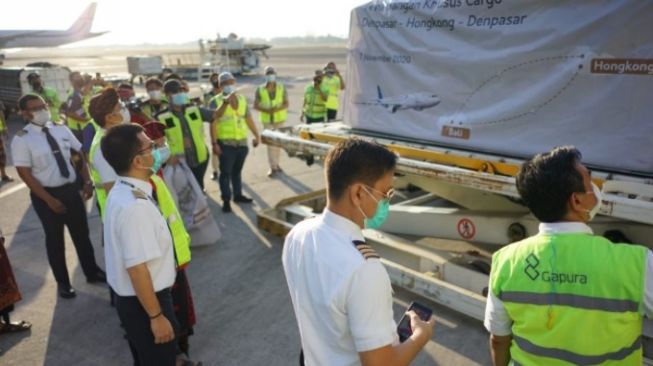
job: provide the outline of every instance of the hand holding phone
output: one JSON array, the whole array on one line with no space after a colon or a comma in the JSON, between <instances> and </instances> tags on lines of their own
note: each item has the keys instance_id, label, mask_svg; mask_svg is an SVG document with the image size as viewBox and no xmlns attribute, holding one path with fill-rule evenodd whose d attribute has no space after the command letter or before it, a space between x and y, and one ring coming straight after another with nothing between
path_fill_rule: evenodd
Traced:
<instances>
[{"instance_id":1,"label":"hand holding phone","mask_svg":"<svg viewBox=\"0 0 653 366\"><path fill-rule=\"evenodd\" d=\"M400 342L403 342L409 338L413 334L413 330L411 326L411 318L408 312L413 311L422 321L431 323L430 321L433 313L431 309L421 304L416 302L412 302L408 308L406 312L401 319L397 328L398 333ZM432 329L432 324L429 324L431 327Z\"/></svg>"}]
</instances>

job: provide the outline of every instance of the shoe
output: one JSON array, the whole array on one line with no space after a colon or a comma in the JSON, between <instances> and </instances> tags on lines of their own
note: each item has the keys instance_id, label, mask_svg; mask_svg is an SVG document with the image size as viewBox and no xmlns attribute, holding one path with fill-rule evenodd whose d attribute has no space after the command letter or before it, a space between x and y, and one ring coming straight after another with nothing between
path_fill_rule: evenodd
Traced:
<instances>
[{"instance_id":1,"label":"shoe","mask_svg":"<svg viewBox=\"0 0 653 366\"><path fill-rule=\"evenodd\" d=\"M106 283L106 273L99 269L98 270L94 275L87 277L87 283Z\"/></svg>"},{"instance_id":2,"label":"shoe","mask_svg":"<svg viewBox=\"0 0 653 366\"><path fill-rule=\"evenodd\" d=\"M239 196L234 197L234 202L241 203L252 203L253 201L254 200L250 198L243 195Z\"/></svg>"},{"instance_id":3,"label":"shoe","mask_svg":"<svg viewBox=\"0 0 653 366\"><path fill-rule=\"evenodd\" d=\"M232 212L230 204L230 201L227 200L226 202L225 200L222 206L222 212L227 213L228 213Z\"/></svg>"},{"instance_id":4,"label":"shoe","mask_svg":"<svg viewBox=\"0 0 653 366\"><path fill-rule=\"evenodd\" d=\"M276 172L277 171L273 169L269 169L267 173L267 177L272 178L275 176Z\"/></svg>"},{"instance_id":5,"label":"shoe","mask_svg":"<svg viewBox=\"0 0 653 366\"><path fill-rule=\"evenodd\" d=\"M58 292L60 297L66 299L71 299L75 297L76 297L76 293L74 289L69 285L60 285L62 284L58 285Z\"/></svg>"},{"instance_id":6,"label":"shoe","mask_svg":"<svg viewBox=\"0 0 653 366\"><path fill-rule=\"evenodd\" d=\"M8 176L2 176L2 179L1 177L2 182L12 182L15 180L12 177Z\"/></svg>"},{"instance_id":7,"label":"shoe","mask_svg":"<svg viewBox=\"0 0 653 366\"><path fill-rule=\"evenodd\" d=\"M212 175L212 180L217 181L218 179L218 173L216 172L215 171Z\"/></svg>"},{"instance_id":8,"label":"shoe","mask_svg":"<svg viewBox=\"0 0 653 366\"><path fill-rule=\"evenodd\" d=\"M283 173L283 171L281 167L279 166L277 166L274 170L278 173Z\"/></svg>"}]
</instances>

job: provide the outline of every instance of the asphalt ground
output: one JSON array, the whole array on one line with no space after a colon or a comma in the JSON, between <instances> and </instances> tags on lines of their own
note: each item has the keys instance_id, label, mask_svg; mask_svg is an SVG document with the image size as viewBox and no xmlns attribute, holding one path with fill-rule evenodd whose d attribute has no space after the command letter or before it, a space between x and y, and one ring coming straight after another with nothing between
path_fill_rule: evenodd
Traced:
<instances>
[{"instance_id":1,"label":"asphalt ground","mask_svg":"<svg viewBox=\"0 0 653 366\"><path fill-rule=\"evenodd\" d=\"M216 245L193 249L193 259L188 269L198 321L190 341L191 358L203 361L205 365L296 365L300 347L298 332L280 260L283 240L257 229L256 211L274 206L281 199L325 187L321 166L310 166L283 153L281 163L285 173L273 179L267 177L267 154L264 146L250 150L243 173L245 193L256 200L253 205L233 205L233 214L223 214L220 209L219 188L211 178L210 166L205 179L211 209L224 235ZM29 333L0 335L0 365L131 365L131 359L115 310L109 304L107 286L86 284L70 238L66 233L66 255L69 271L78 296L70 301L57 297L56 286L46 258L43 229L30 203L28 191L18 179L13 183L0 186L0 226L7 240L6 247L23 297L12 314L12 320L28 320L34 324ZM486 333L480 322L415 296L399 288L395 288L394 312L397 322L408 303L417 299L433 308L437 321L434 336L412 365L477 365L490 363ZM264 64L276 66L280 80L286 84L290 98L289 125L298 124L304 85L308 84L314 71L333 59L345 74L345 47L273 48ZM38 60L54 62L87 72L126 73L125 51L97 53L80 50L54 49L39 53L34 50L7 55L6 65L21 64ZM101 242L101 224L94 204L90 204L89 223L97 260L103 267L104 257ZM252 100L255 86L263 81L262 76L239 77L239 91ZM9 121L10 139L22 123L14 118ZM9 166L8 172L17 179L14 168ZM199 93L198 85L192 84L195 93Z\"/></svg>"}]
</instances>

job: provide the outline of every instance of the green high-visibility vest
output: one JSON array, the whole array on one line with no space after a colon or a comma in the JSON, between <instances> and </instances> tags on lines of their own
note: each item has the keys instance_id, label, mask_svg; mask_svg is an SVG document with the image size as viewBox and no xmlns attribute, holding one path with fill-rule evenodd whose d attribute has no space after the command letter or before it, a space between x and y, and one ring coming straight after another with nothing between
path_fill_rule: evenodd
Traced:
<instances>
[{"instance_id":1,"label":"green high-visibility vest","mask_svg":"<svg viewBox=\"0 0 653 366\"><path fill-rule=\"evenodd\" d=\"M642 365L642 314L647 248L640 246L613 243L602 237L576 233L567 234L538 235L508 246L494 254L490 280L492 293L501 300L512 321L512 341L510 352L514 364L525 365L563 365L594 364Z\"/></svg>"},{"instance_id":2,"label":"green high-visibility vest","mask_svg":"<svg viewBox=\"0 0 653 366\"><path fill-rule=\"evenodd\" d=\"M202 114L199 108L195 106L187 106L184 111L184 115L190 129L191 135L191 141L195 146L197 157L197 163L204 163L208 158L208 154L204 139L204 130ZM157 119L166 125L165 134L172 155L185 155L184 137L181 125L181 122L177 116L169 110L167 110L157 115Z\"/></svg>"},{"instance_id":3,"label":"green high-visibility vest","mask_svg":"<svg viewBox=\"0 0 653 366\"><path fill-rule=\"evenodd\" d=\"M107 196L107 193L102 184L100 175L94 164L94 157L97 150L101 145L101 141L106 131L103 129L92 120L90 121L94 126L96 131L89 151L89 165L91 177L94 184L96 197L98 204L101 219L103 222Z\"/></svg>"},{"instance_id":4,"label":"green high-visibility vest","mask_svg":"<svg viewBox=\"0 0 653 366\"><path fill-rule=\"evenodd\" d=\"M282 83L276 82L275 95L274 100L271 100L269 92L265 84L261 85L257 90L259 97L259 103L262 108L271 108L280 107L284 101L285 88ZM259 112L260 120L262 124L273 123L281 123L286 121L287 117L287 109L282 109L272 114L265 112Z\"/></svg>"},{"instance_id":5,"label":"green high-visibility vest","mask_svg":"<svg viewBox=\"0 0 653 366\"><path fill-rule=\"evenodd\" d=\"M52 122L60 122L60 106L61 104L57 93L54 89L47 87L43 87L41 92L36 94L41 96L45 100L49 107L51 115Z\"/></svg>"},{"instance_id":6,"label":"green high-visibility vest","mask_svg":"<svg viewBox=\"0 0 653 366\"><path fill-rule=\"evenodd\" d=\"M322 84L328 91L328 97L326 107L333 110L338 110L339 106L339 96L341 85L340 78L335 75L331 77L325 75L322 80Z\"/></svg>"},{"instance_id":7,"label":"green high-visibility vest","mask_svg":"<svg viewBox=\"0 0 653 366\"><path fill-rule=\"evenodd\" d=\"M304 108L303 106L304 115L311 118L322 118L326 116L326 101L322 97L319 91L315 88L313 84L309 84L311 85L306 86L304 93ZM328 93L326 93L328 97Z\"/></svg>"},{"instance_id":8,"label":"green high-visibility vest","mask_svg":"<svg viewBox=\"0 0 653 366\"><path fill-rule=\"evenodd\" d=\"M238 142L247 139L248 133L248 129L246 121L247 105L247 101L245 97L241 95L237 95L238 101L238 107L236 111L229 104L226 108L223 115L219 118L215 124L215 130L219 140L223 141ZM224 94L218 94L214 98L216 109L219 109L225 101L225 97Z\"/></svg>"},{"instance_id":9,"label":"green high-visibility vest","mask_svg":"<svg viewBox=\"0 0 653 366\"><path fill-rule=\"evenodd\" d=\"M154 109L150 100L150 102L145 103L141 106L141 110L143 114L149 118L150 120L154 120L156 119L156 115L158 111L154 111ZM167 107L168 109L168 103L165 101L161 100L159 111L163 112Z\"/></svg>"},{"instance_id":10,"label":"green high-visibility vest","mask_svg":"<svg viewBox=\"0 0 653 366\"><path fill-rule=\"evenodd\" d=\"M191 238L184 225L184 223L173 198L166 184L158 175L154 174L150 179L154 183L157 200L160 210L167 223L173 239L177 267L182 267L191 261L191 257L190 244Z\"/></svg>"}]
</instances>

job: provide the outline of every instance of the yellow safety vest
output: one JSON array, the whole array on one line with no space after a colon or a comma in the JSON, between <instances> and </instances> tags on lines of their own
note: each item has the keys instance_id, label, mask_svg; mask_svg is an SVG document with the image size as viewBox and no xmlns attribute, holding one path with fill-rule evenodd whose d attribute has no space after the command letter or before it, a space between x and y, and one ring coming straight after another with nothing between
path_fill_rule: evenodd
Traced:
<instances>
[{"instance_id":1,"label":"yellow safety vest","mask_svg":"<svg viewBox=\"0 0 653 366\"><path fill-rule=\"evenodd\" d=\"M166 184L158 175L155 174L150 177L156 188L156 193L157 201L160 210L167 223L170 230L174 245L177 267L181 268L190 262L191 258L190 244L191 238L184 225L183 220L179 212L175 202Z\"/></svg>"},{"instance_id":2,"label":"yellow safety vest","mask_svg":"<svg viewBox=\"0 0 653 366\"><path fill-rule=\"evenodd\" d=\"M68 116L66 122L68 127L72 130L81 132L88 124L88 122L81 122L69 117ZM87 117L89 115L88 108L90 104L90 100L91 96L89 95L83 95L80 91L80 95L82 99L82 107ZM73 88L68 95L68 99L76 92Z\"/></svg>"},{"instance_id":3,"label":"yellow safety vest","mask_svg":"<svg viewBox=\"0 0 653 366\"><path fill-rule=\"evenodd\" d=\"M107 193L102 184L100 175L94 164L94 155L101 144L101 140L105 134L105 130L103 129L92 120L90 121L94 126L96 131L89 151L89 166L92 180L94 184L96 197L98 203L101 220L103 221L107 196Z\"/></svg>"},{"instance_id":4,"label":"yellow safety vest","mask_svg":"<svg viewBox=\"0 0 653 366\"><path fill-rule=\"evenodd\" d=\"M304 97L304 108L303 106L304 115L311 118L322 118L326 116L326 101L322 98L320 93L312 83L305 88ZM327 94L327 98L329 93L324 93Z\"/></svg>"},{"instance_id":5,"label":"yellow safety vest","mask_svg":"<svg viewBox=\"0 0 653 366\"><path fill-rule=\"evenodd\" d=\"M7 128L6 123L4 118L4 114L2 110L0 110L0 133L6 130Z\"/></svg>"},{"instance_id":6,"label":"yellow safety vest","mask_svg":"<svg viewBox=\"0 0 653 366\"><path fill-rule=\"evenodd\" d=\"M215 125L215 131L219 141L235 142L239 142L247 139L248 133L248 129L246 121L247 105L247 101L245 97L237 94L238 102L239 100L237 112L230 105L226 107L224 114L220 117ZM219 109L225 101L225 97L224 94L220 94L214 97L216 109Z\"/></svg>"},{"instance_id":7,"label":"yellow safety vest","mask_svg":"<svg viewBox=\"0 0 653 366\"><path fill-rule=\"evenodd\" d=\"M42 92L36 94L40 95L44 99L49 107L51 115L51 120L56 123L61 121L60 114L60 107L61 103L60 102L57 93L54 89L47 87L43 87Z\"/></svg>"},{"instance_id":8,"label":"yellow safety vest","mask_svg":"<svg viewBox=\"0 0 653 366\"><path fill-rule=\"evenodd\" d=\"M195 146L197 155L197 163L204 163L208 158L208 154L204 139L204 129L202 115L200 109L195 106L187 106L183 112L190 129L192 142ZM159 121L166 125L165 134L172 155L185 155L184 137L180 119L168 109L157 116Z\"/></svg>"},{"instance_id":9,"label":"yellow safety vest","mask_svg":"<svg viewBox=\"0 0 653 366\"><path fill-rule=\"evenodd\" d=\"M161 105L158 112L154 112L151 102L144 103L141 107L141 112L151 120L155 120L156 118L156 114L159 112L163 112L164 110L168 108L168 103L165 101L161 100L160 105Z\"/></svg>"},{"instance_id":10,"label":"yellow safety vest","mask_svg":"<svg viewBox=\"0 0 653 366\"><path fill-rule=\"evenodd\" d=\"M508 246L494 254L490 280L492 294L501 300L512 322L512 342L510 353L514 364L525 365L642 365L642 315L647 248L641 246L613 243L602 237L579 233L561 233L552 235L538 235Z\"/></svg>"},{"instance_id":11,"label":"yellow safety vest","mask_svg":"<svg viewBox=\"0 0 653 366\"><path fill-rule=\"evenodd\" d=\"M335 75L331 77L325 75L323 78L322 83L328 90L328 98L326 104L326 108L334 110L338 110L339 106L339 96L341 85L340 78Z\"/></svg>"},{"instance_id":12,"label":"yellow safety vest","mask_svg":"<svg viewBox=\"0 0 653 366\"><path fill-rule=\"evenodd\" d=\"M269 92L265 84L259 86L257 92L259 96L259 103L262 108L274 108L279 107L283 104L284 100L285 88L283 84L277 82L276 85L275 96L274 100L271 100ZM265 112L259 112L260 120L263 124L274 123L281 123L286 121L287 117L287 109L282 109L272 114Z\"/></svg>"}]
</instances>

